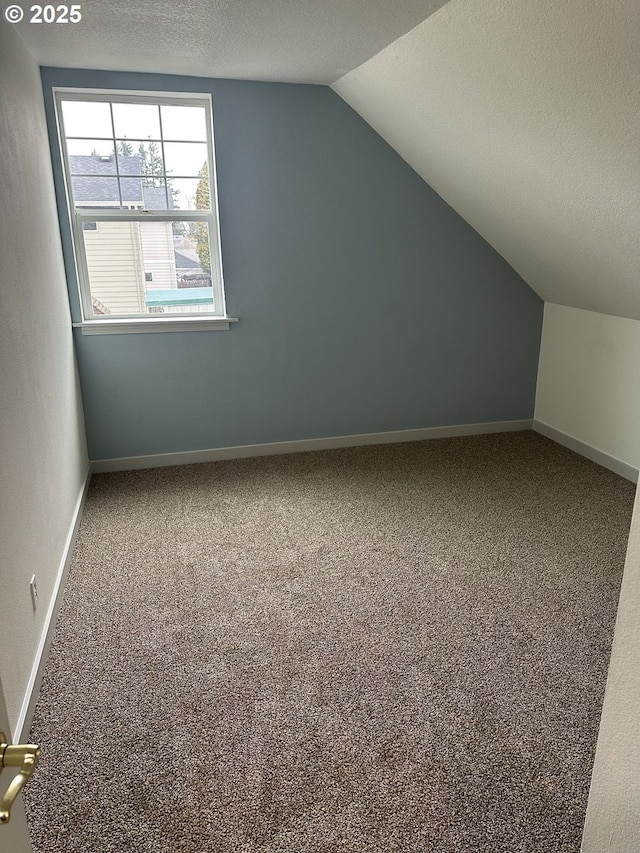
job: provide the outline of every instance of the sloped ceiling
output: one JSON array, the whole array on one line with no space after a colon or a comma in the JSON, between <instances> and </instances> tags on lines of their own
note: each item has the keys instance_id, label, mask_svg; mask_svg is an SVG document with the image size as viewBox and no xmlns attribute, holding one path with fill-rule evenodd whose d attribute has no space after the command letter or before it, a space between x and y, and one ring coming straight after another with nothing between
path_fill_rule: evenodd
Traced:
<instances>
[{"instance_id":1,"label":"sloped ceiling","mask_svg":"<svg viewBox=\"0 0 640 853\"><path fill-rule=\"evenodd\" d=\"M336 92L358 111L411 165L459 213L515 268L540 296L547 301L640 320L640 229L639 8L636 0L453 0L428 19L333 85Z\"/></svg>"}]
</instances>

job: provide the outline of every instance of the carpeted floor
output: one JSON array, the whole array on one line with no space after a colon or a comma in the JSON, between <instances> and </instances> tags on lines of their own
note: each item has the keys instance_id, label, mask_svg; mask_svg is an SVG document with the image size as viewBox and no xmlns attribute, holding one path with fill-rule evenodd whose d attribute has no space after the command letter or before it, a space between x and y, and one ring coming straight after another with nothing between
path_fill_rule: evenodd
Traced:
<instances>
[{"instance_id":1,"label":"carpeted floor","mask_svg":"<svg viewBox=\"0 0 640 853\"><path fill-rule=\"evenodd\" d=\"M447 853L578 853L633 499L632 484L531 432L253 459L94 476L32 732L44 748L41 766L25 793L35 853Z\"/></svg>"}]
</instances>

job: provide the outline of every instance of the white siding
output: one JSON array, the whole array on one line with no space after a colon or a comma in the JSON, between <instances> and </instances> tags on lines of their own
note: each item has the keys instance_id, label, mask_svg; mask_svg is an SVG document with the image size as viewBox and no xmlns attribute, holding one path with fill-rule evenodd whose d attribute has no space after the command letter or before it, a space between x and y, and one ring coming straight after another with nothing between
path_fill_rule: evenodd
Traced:
<instances>
[{"instance_id":1,"label":"white siding","mask_svg":"<svg viewBox=\"0 0 640 853\"><path fill-rule=\"evenodd\" d=\"M137 223L121 222L102 222L98 223L98 231L83 231L92 294L113 314L145 313L144 294L144 277L140 262L139 236Z\"/></svg>"},{"instance_id":2,"label":"white siding","mask_svg":"<svg viewBox=\"0 0 640 853\"><path fill-rule=\"evenodd\" d=\"M145 222L140 224L140 237L142 252L144 272L151 273L153 277L152 281L145 283L148 289L160 289L175 288L177 284L176 270L172 226L169 222Z\"/></svg>"}]
</instances>

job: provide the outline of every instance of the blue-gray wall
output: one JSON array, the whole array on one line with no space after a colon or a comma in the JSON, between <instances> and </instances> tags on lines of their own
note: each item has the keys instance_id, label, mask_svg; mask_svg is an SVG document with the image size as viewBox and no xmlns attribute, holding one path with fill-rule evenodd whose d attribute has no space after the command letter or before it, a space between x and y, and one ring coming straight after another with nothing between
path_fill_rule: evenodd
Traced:
<instances>
[{"instance_id":1,"label":"blue-gray wall","mask_svg":"<svg viewBox=\"0 0 640 853\"><path fill-rule=\"evenodd\" d=\"M502 258L433 191L349 106L327 87L44 68L42 73L58 197L63 199L62 176L53 113L51 86L212 92L213 101L223 260L228 312L240 320L227 331L98 336L75 335L91 458L96 459L319 437L533 417L543 303ZM74 320L80 319L68 223L62 225Z\"/></svg>"}]
</instances>

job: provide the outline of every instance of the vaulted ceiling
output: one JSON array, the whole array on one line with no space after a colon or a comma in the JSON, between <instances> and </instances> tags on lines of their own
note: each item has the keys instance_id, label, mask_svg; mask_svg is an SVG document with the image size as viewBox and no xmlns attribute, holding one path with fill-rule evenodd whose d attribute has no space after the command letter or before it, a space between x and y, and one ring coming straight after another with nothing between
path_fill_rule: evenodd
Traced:
<instances>
[{"instance_id":1,"label":"vaulted ceiling","mask_svg":"<svg viewBox=\"0 0 640 853\"><path fill-rule=\"evenodd\" d=\"M637 247L640 218L639 96L640 16L636 0L454 0L308 0L270 0L262 3L222 0L82 0L82 23L72 25L18 24L18 32L39 64L247 79L328 84L372 125L461 216L481 234L545 300L640 320L640 252Z\"/></svg>"},{"instance_id":2,"label":"vaulted ceiling","mask_svg":"<svg viewBox=\"0 0 640 853\"><path fill-rule=\"evenodd\" d=\"M635 0L475 0L452 0L429 19L336 83L334 87L415 169L459 213L515 268L534 290L547 301L640 320L640 38L640 8Z\"/></svg>"}]
</instances>

